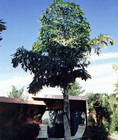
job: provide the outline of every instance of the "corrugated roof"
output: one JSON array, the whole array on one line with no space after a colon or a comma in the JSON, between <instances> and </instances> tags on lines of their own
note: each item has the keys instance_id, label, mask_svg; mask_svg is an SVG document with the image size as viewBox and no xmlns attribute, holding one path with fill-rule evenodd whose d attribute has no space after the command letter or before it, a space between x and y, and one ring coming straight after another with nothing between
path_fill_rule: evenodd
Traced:
<instances>
[{"instance_id":1,"label":"corrugated roof","mask_svg":"<svg viewBox=\"0 0 118 140\"><path fill-rule=\"evenodd\" d=\"M4 97L0 97L0 103L10 103L23 104L36 105L45 105L44 101L37 101L32 99L30 100L26 100L13 98Z\"/></svg>"}]
</instances>

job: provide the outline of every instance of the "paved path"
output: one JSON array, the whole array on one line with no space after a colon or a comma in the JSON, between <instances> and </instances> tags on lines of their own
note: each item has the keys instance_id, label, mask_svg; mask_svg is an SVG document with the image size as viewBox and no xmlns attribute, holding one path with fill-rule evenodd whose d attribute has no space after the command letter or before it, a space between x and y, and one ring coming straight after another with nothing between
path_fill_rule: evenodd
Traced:
<instances>
[{"instance_id":1,"label":"paved path","mask_svg":"<svg viewBox=\"0 0 118 140\"><path fill-rule=\"evenodd\" d=\"M111 136L110 135L111 140L118 140L118 133L117 135Z\"/></svg>"}]
</instances>

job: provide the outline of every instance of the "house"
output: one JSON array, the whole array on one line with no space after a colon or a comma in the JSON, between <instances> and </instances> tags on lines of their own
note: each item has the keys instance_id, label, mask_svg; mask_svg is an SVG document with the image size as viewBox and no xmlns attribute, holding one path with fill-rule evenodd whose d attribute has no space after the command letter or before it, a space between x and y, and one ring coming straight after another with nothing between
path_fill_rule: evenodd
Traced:
<instances>
[{"instance_id":1,"label":"house","mask_svg":"<svg viewBox=\"0 0 118 140\"><path fill-rule=\"evenodd\" d=\"M20 136L21 131L19 131L20 127L24 134L22 135L24 135L29 132L26 131L27 127L26 126L24 131L23 132L22 128L24 128L24 125L29 127L29 125L34 125L34 122L38 126L36 130L38 132L31 136L38 140L44 139L55 140L59 139L60 140L64 140L64 135L63 114L63 96L52 96L46 95L48 96L40 97L33 97L32 100L13 99L11 98L4 97L0 97L0 127L2 131L7 128L8 132L15 129L16 130L18 129L15 136L15 140L21 140ZM71 96L69 97L70 105L70 113L71 121L70 119L71 127L71 135L73 140L76 139L82 138L83 135L85 131L87 124L86 97L75 96ZM25 139L30 138L32 138L28 133ZM12 137L11 133L8 137ZM0 139L2 136L2 134L0 134ZM32 129L33 132L36 129ZM29 135L30 137L27 136Z\"/></svg>"}]
</instances>

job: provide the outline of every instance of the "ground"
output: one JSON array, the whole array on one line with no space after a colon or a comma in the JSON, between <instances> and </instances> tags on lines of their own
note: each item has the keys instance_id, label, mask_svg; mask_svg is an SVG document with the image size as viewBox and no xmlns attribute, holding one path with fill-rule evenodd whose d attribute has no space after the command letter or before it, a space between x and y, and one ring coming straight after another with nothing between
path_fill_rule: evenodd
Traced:
<instances>
[{"instance_id":1,"label":"ground","mask_svg":"<svg viewBox=\"0 0 118 140\"><path fill-rule=\"evenodd\" d=\"M111 140L118 140L118 134L116 135L110 136Z\"/></svg>"}]
</instances>

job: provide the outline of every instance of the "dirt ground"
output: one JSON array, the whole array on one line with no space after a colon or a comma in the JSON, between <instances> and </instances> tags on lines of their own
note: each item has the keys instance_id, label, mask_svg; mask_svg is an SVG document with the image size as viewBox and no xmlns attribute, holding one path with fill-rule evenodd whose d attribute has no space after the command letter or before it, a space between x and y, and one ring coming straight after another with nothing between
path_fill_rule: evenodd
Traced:
<instances>
[{"instance_id":1,"label":"dirt ground","mask_svg":"<svg viewBox=\"0 0 118 140\"><path fill-rule=\"evenodd\" d=\"M109 137L110 139L111 140L118 140L118 134L116 135L114 135Z\"/></svg>"}]
</instances>

